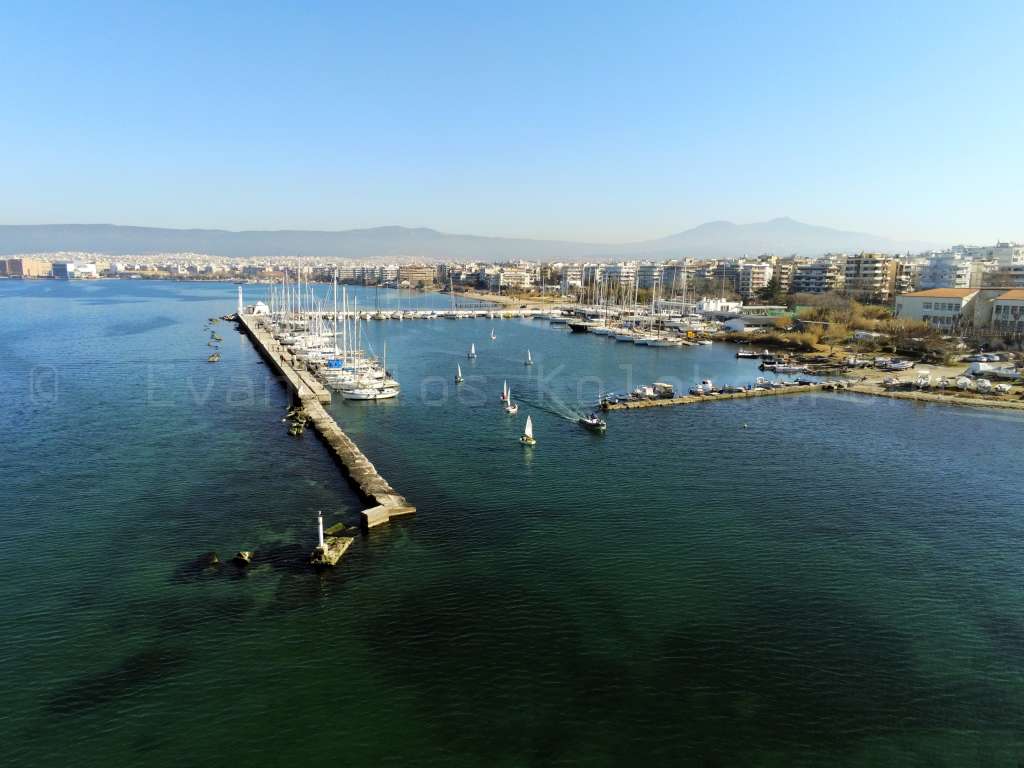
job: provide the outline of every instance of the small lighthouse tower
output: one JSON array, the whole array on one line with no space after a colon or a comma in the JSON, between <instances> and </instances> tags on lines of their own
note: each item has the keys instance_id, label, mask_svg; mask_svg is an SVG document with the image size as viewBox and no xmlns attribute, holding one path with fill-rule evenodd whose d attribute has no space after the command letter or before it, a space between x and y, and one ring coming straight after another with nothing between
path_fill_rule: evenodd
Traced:
<instances>
[{"instance_id":1,"label":"small lighthouse tower","mask_svg":"<svg viewBox=\"0 0 1024 768\"><path fill-rule=\"evenodd\" d=\"M243 286L238 284L237 291L238 289L237 311L239 315L243 314L244 309L243 296Z\"/></svg>"},{"instance_id":2,"label":"small lighthouse tower","mask_svg":"<svg viewBox=\"0 0 1024 768\"><path fill-rule=\"evenodd\" d=\"M324 546L324 529L323 524L322 511L318 511L317 523L318 527L318 546L323 549Z\"/></svg>"}]
</instances>

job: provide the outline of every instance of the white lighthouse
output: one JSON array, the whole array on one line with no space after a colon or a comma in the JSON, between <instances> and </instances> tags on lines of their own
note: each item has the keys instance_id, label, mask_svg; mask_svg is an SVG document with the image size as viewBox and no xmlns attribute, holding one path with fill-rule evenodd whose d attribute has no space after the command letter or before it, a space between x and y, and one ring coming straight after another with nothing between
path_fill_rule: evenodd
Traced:
<instances>
[{"instance_id":1,"label":"white lighthouse","mask_svg":"<svg viewBox=\"0 0 1024 768\"><path fill-rule=\"evenodd\" d=\"M322 511L318 511L317 523L318 525L318 546L323 549L324 546L324 531L323 524Z\"/></svg>"},{"instance_id":2,"label":"white lighthouse","mask_svg":"<svg viewBox=\"0 0 1024 768\"><path fill-rule=\"evenodd\" d=\"M237 311L239 315L243 314L244 309L243 296L243 287L240 283L237 287L238 294L237 307Z\"/></svg>"}]
</instances>

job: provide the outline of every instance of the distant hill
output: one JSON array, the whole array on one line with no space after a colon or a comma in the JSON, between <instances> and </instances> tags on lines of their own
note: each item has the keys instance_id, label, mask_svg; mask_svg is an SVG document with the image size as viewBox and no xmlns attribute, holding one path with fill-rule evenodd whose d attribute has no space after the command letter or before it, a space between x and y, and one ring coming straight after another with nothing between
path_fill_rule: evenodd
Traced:
<instances>
[{"instance_id":1,"label":"distant hill","mask_svg":"<svg viewBox=\"0 0 1024 768\"><path fill-rule=\"evenodd\" d=\"M789 218L777 218L766 222L739 225L726 221L710 222L678 234L644 243L647 252L663 249L667 252L701 253L711 257L725 258L747 254L756 255L766 252L781 255L817 255L829 252L877 251L890 253L910 251L917 252L941 247L934 243L919 241L903 242L871 234L839 230L826 227L802 223Z\"/></svg>"},{"instance_id":2,"label":"distant hill","mask_svg":"<svg viewBox=\"0 0 1024 768\"><path fill-rule=\"evenodd\" d=\"M299 230L243 231L151 228L102 224L35 225L0 225L0 254L64 251L83 251L120 255L171 252L195 252L235 258L291 256L338 257L372 261L379 260L414 259L430 261L453 260L560 260L632 258L729 258L763 253L816 255L830 251L876 250L893 252L926 250L936 245L922 242L899 242L870 234L842 231L783 218L743 226L724 221L705 224L669 237L628 244L599 244L447 234L432 229L395 226L339 231L309 231Z\"/></svg>"}]
</instances>

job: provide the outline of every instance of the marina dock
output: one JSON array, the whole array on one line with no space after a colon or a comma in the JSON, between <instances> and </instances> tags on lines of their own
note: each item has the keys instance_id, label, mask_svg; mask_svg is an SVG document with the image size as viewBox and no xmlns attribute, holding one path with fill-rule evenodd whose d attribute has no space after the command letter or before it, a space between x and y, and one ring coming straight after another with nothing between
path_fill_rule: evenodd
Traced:
<instances>
[{"instance_id":1,"label":"marina dock","mask_svg":"<svg viewBox=\"0 0 1024 768\"><path fill-rule=\"evenodd\" d=\"M635 400L607 404L602 408L606 411L689 405L727 400L749 398L800 394L810 392L819 392L827 388L832 389L836 385L815 383L768 389L749 390L740 392L698 395L688 395L669 398L662 398Z\"/></svg>"},{"instance_id":2,"label":"marina dock","mask_svg":"<svg viewBox=\"0 0 1024 768\"><path fill-rule=\"evenodd\" d=\"M413 514L416 508L392 488L355 444L341 429L330 414L324 409L323 404L331 402L331 393L309 372L293 367L293 358L261 324L257 316L240 313L236 316L240 326L250 338L257 349L279 375L299 401L319 434L344 469L361 496L374 505L361 513L364 526L368 528L384 523L395 517Z\"/></svg>"}]
</instances>

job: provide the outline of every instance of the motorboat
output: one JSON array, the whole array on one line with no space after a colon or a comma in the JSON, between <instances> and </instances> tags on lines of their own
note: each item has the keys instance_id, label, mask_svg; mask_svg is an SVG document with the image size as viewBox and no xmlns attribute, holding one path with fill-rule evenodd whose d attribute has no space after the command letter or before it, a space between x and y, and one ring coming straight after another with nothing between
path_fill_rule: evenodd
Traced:
<instances>
[{"instance_id":1,"label":"motorboat","mask_svg":"<svg viewBox=\"0 0 1024 768\"><path fill-rule=\"evenodd\" d=\"M604 432L607 428L607 424L605 420L601 419L595 414L592 413L588 416L579 418L578 423L586 429L597 432Z\"/></svg>"}]
</instances>

